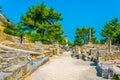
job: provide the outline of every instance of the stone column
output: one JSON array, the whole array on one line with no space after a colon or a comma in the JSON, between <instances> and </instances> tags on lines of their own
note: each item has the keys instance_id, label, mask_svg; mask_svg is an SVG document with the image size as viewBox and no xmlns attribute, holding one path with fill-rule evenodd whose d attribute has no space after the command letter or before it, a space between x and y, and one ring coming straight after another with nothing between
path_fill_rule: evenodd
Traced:
<instances>
[{"instance_id":1,"label":"stone column","mask_svg":"<svg viewBox=\"0 0 120 80\"><path fill-rule=\"evenodd\" d=\"M109 39L108 46L108 52L111 52L111 39Z\"/></svg>"},{"instance_id":2,"label":"stone column","mask_svg":"<svg viewBox=\"0 0 120 80\"><path fill-rule=\"evenodd\" d=\"M64 36L67 44L66 45L68 48L68 35L67 34Z\"/></svg>"},{"instance_id":3,"label":"stone column","mask_svg":"<svg viewBox=\"0 0 120 80\"><path fill-rule=\"evenodd\" d=\"M91 37L91 29L89 27L88 39L88 45L91 45L92 44L91 40L92 42Z\"/></svg>"},{"instance_id":4,"label":"stone column","mask_svg":"<svg viewBox=\"0 0 120 80\"><path fill-rule=\"evenodd\" d=\"M59 43L57 41L56 47L56 51L57 49L56 53L58 56L60 52L59 51Z\"/></svg>"},{"instance_id":5,"label":"stone column","mask_svg":"<svg viewBox=\"0 0 120 80\"><path fill-rule=\"evenodd\" d=\"M81 54L81 51L79 46L78 49L78 54Z\"/></svg>"},{"instance_id":6,"label":"stone column","mask_svg":"<svg viewBox=\"0 0 120 80\"><path fill-rule=\"evenodd\" d=\"M59 55L59 47L57 47L57 55Z\"/></svg>"},{"instance_id":7,"label":"stone column","mask_svg":"<svg viewBox=\"0 0 120 80\"><path fill-rule=\"evenodd\" d=\"M88 38L88 42L91 42L91 29L89 29Z\"/></svg>"}]
</instances>

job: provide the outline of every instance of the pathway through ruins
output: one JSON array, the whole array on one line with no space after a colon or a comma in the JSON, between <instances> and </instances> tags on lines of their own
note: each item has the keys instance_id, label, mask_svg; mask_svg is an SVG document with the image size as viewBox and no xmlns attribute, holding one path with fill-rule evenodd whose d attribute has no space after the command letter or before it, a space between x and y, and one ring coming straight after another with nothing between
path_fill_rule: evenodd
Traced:
<instances>
[{"instance_id":1,"label":"pathway through ruins","mask_svg":"<svg viewBox=\"0 0 120 80\"><path fill-rule=\"evenodd\" d=\"M39 67L36 71L29 76L26 80L102 80L101 78L96 76L96 73L95 66L92 65L91 67L90 64L92 64L92 63L80 60L81 59L77 59L71 58L71 57L69 53L65 53L61 56L55 56L48 62L44 65Z\"/></svg>"}]
</instances>

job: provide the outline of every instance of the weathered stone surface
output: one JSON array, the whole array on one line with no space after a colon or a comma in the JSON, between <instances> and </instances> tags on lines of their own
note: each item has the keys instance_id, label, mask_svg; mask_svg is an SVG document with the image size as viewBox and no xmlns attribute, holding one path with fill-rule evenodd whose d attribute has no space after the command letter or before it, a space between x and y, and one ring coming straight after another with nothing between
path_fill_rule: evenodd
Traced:
<instances>
[{"instance_id":1,"label":"weathered stone surface","mask_svg":"<svg viewBox=\"0 0 120 80\"><path fill-rule=\"evenodd\" d=\"M1 56L0 61L0 71L2 71L2 73L0 73L0 74L2 77L0 79L3 80L16 80L21 79L23 75L27 74L29 72L31 73L41 65L48 61L49 59L49 58L45 56L40 54L41 53L36 52L23 50L19 49L15 49L7 46L1 45L0 44L0 48L4 49L5 50L7 51L1 51L0 54L0 58ZM30 62L27 58L27 57L32 55L35 55L35 57L36 55L35 60L30 59L32 60ZM3 75L5 72L5 76Z\"/></svg>"},{"instance_id":2,"label":"weathered stone surface","mask_svg":"<svg viewBox=\"0 0 120 80\"><path fill-rule=\"evenodd\" d=\"M7 77L13 74L10 72L8 73L0 72L0 80L13 80L9 77L8 79Z\"/></svg>"},{"instance_id":3,"label":"weathered stone surface","mask_svg":"<svg viewBox=\"0 0 120 80\"><path fill-rule=\"evenodd\" d=\"M38 56L35 61L30 62L26 63L23 58L24 58L26 57L22 57L23 60L19 60L22 61L17 63L18 64L14 64L8 67L7 64L3 64L5 65L5 69L1 70L4 72L0 73L0 75L1 77L2 75L1 80L16 80L21 79L23 75L27 74L29 71L31 73L35 70L41 65L48 61L49 59L49 58L43 55L39 56ZM6 74L5 76L3 75Z\"/></svg>"},{"instance_id":4,"label":"weathered stone surface","mask_svg":"<svg viewBox=\"0 0 120 80\"><path fill-rule=\"evenodd\" d=\"M0 25L9 24L10 24L5 17L1 14L0 15Z\"/></svg>"},{"instance_id":5,"label":"weathered stone surface","mask_svg":"<svg viewBox=\"0 0 120 80\"><path fill-rule=\"evenodd\" d=\"M114 72L114 71L111 65L109 64L105 64L99 63L97 67L98 72L100 73L102 77L111 78L113 76Z\"/></svg>"},{"instance_id":6,"label":"weathered stone surface","mask_svg":"<svg viewBox=\"0 0 120 80\"><path fill-rule=\"evenodd\" d=\"M103 57L101 56L105 54L105 50L98 50L99 56L101 57Z\"/></svg>"}]
</instances>

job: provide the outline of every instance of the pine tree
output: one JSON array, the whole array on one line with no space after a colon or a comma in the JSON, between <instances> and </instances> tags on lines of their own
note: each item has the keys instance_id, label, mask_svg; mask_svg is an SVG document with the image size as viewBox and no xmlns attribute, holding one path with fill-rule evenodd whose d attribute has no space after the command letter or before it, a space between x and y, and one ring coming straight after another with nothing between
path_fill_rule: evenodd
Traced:
<instances>
[{"instance_id":1,"label":"pine tree","mask_svg":"<svg viewBox=\"0 0 120 80\"><path fill-rule=\"evenodd\" d=\"M28 30L26 31L32 30L37 33L41 35L37 37L41 37L41 41L44 42L42 41L47 41L52 43L55 42L61 42L59 41L63 40L61 36L64 32L61 28L61 26L60 21L64 18L62 18L60 13L56 12L55 12L53 8L47 8L43 2L41 5L32 6L26 14L22 16L22 21L19 23L23 24L21 25L26 27L25 28Z\"/></svg>"},{"instance_id":2,"label":"pine tree","mask_svg":"<svg viewBox=\"0 0 120 80\"><path fill-rule=\"evenodd\" d=\"M110 39L111 40L113 44L119 41L119 39L120 39L118 35L119 35L120 25L120 23L119 23L117 18L114 18L114 19L107 23L105 25L101 33L101 35L102 35L104 39L102 40L106 40Z\"/></svg>"},{"instance_id":3,"label":"pine tree","mask_svg":"<svg viewBox=\"0 0 120 80\"><path fill-rule=\"evenodd\" d=\"M87 43L88 41L88 37L89 29L91 29L91 37L92 43L96 44L99 43L97 39L94 34L95 32L94 28L88 28L82 27L84 28L77 28L76 30L76 34L75 38L74 45L79 45L80 46Z\"/></svg>"}]
</instances>

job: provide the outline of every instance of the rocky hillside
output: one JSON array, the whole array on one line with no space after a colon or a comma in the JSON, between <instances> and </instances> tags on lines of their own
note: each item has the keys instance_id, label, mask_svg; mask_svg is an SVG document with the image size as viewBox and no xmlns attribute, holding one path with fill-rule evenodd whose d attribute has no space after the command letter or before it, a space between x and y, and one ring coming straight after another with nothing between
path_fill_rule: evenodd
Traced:
<instances>
[{"instance_id":1,"label":"rocky hillside","mask_svg":"<svg viewBox=\"0 0 120 80\"><path fill-rule=\"evenodd\" d=\"M0 25L9 24L11 23L7 21L6 17L2 14L0 14Z\"/></svg>"},{"instance_id":2,"label":"rocky hillside","mask_svg":"<svg viewBox=\"0 0 120 80\"><path fill-rule=\"evenodd\" d=\"M0 44L6 44L15 43L19 43L19 37L14 36L6 34L4 32L5 27L3 26L6 25L10 24L12 23L8 22L7 18L2 14L0 14ZM28 42L27 40L26 42Z\"/></svg>"},{"instance_id":3,"label":"rocky hillside","mask_svg":"<svg viewBox=\"0 0 120 80\"><path fill-rule=\"evenodd\" d=\"M5 16L2 14L0 14L0 43L7 41L12 42L14 42L10 40L12 39L8 39L8 36L10 35L5 34L4 31L5 28L4 25L10 24L7 20Z\"/></svg>"}]
</instances>

